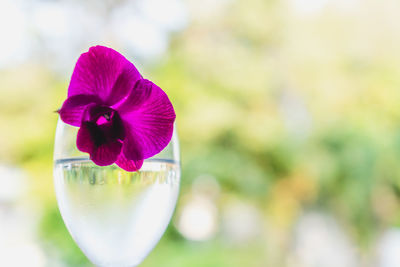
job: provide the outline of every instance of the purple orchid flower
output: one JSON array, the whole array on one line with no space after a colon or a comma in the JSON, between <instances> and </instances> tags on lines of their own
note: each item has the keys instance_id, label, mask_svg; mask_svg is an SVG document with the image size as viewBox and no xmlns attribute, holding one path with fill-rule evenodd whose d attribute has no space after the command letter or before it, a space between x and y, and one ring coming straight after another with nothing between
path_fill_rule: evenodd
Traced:
<instances>
[{"instance_id":1,"label":"purple orchid flower","mask_svg":"<svg viewBox=\"0 0 400 267\"><path fill-rule=\"evenodd\" d=\"M110 165L114 163L126 171L136 171L140 169L144 160L157 154L167 146L172 137L175 114L173 106L164 91L152 82L142 78L135 66L119 53L113 49L101 46L95 46L90 48L88 52L82 54L76 64L68 90L68 96L59 112L61 120L66 123L80 128L77 137L77 146L79 150L90 154L90 158L96 165L103 166Z\"/></svg>"}]
</instances>

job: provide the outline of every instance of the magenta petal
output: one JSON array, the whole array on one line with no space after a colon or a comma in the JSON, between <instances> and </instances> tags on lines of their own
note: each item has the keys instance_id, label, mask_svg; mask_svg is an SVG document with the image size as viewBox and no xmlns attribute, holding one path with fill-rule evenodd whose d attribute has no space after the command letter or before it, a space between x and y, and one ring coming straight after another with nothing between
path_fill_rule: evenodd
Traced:
<instances>
[{"instance_id":1,"label":"magenta petal","mask_svg":"<svg viewBox=\"0 0 400 267\"><path fill-rule=\"evenodd\" d=\"M105 166L114 163L117 159L121 151L122 147L122 143L119 139L109 140L111 139L106 140L104 136L105 142L99 143L101 144L96 144L96 138L93 138L93 129L91 132L90 126L97 127L95 124L87 123L83 123L78 132L77 139L77 147L80 151L90 153L90 159L96 164L100 166ZM99 130L95 133L102 134L102 131Z\"/></svg>"},{"instance_id":2,"label":"magenta petal","mask_svg":"<svg viewBox=\"0 0 400 267\"><path fill-rule=\"evenodd\" d=\"M127 171L129 171L131 172L139 170L142 166L143 164L143 160L137 160L137 161L125 159L127 158L121 153L118 158L116 162L115 162L118 166Z\"/></svg>"},{"instance_id":3,"label":"magenta petal","mask_svg":"<svg viewBox=\"0 0 400 267\"><path fill-rule=\"evenodd\" d=\"M95 148L94 140L93 139L88 128L84 123L79 129L78 131L76 144L78 149L83 152L91 153Z\"/></svg>"},{"instance_id":4,"label":"magenta petal","mask_svg":"<svg viewBox=\"0 0 400 267\"><path fill-rule=\"evenodd\" d=\"M114 163L117 159L121 151L122 145L121 141L117 140L113 140L112 142L109 142L102 145L96 148L90 155L91 160L97 165L102 166L106 166Z\"/></svg>"},{"instance_id":5,"label":"magenta petal","mask_svg":"<svg viewBox=\"0 0 400 267\"><path fill-rule=\"evenodd\" d=\"M95 103L99 103L100 101L96 96L90 95L73 95L75 96L68 97L63 104L60 110L58 111L60 115L61 120L65 123L75 126L80 126L83 114L86 108L89 104Z\"/></svg>"},{"instance_id":6,"label":"magenta petal","mask_svg":"<svg viewBox=\"0 0 400 267\"><path fill-rule=\"evenodd\" d=\"M146 79L140 79L140 80L136 82L135 87L131 90L129 94L123 102L118 103L118 106L113 107L116 108L120 113L129 112L139 108L145 101L150 98L152 91L152 87L153 83L150 81Z\"/></svg>"},{"instance_id":7,"label":"magenta petal","mask_svg":"<svg viewBox=\"0 0 400 267\"><path fill-rule=\"evenodd\" d=\"M146 100L140 103L136 103L136 107L131 110L125 109L121 110L117 108L123 122L125 129L126 136L124 141L123 152L126 158L132 160L139 160L148 158L158 153L167 146L171 139L173 131L173 125L175 118L175 113L172 105L164 91L152 82L145 80L144 86L150 91L147 94Z\"/></svg>"},{"instance_id":8,"label":"magenta petal","mask_svg":"<svg viewBox=\"0 0 400 267\"><path fill-rule=\"evenodd\" d=\"M68 97L79 94L96 95L102 100L104 104L112 105L123 99L134 86L141 76L135 66L119 53L113 49L101 46L90 47L88 52L82 54L78 60L75 67L68 90Z\"/></svg>"}]
</instances>

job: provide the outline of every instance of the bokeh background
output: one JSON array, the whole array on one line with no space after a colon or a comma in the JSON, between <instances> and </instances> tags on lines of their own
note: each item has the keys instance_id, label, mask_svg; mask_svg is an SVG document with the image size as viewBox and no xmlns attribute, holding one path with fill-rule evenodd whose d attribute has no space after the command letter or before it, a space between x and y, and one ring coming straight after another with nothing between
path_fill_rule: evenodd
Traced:
<instances>
[{"instance_id":1,"label":"bokeh background","mask_svg":"<svg viewBox=\"0 0 400 267\"><path fill-rule=\"evenodd\" d=\"M69 79L79 54L96 44L111 46L133 61L144 75L155 82L167 92L175 106L182 151L182 180L179 201L171 223L161 241L145 260L141 266L178 266L365 267L400 267L400 2L396 0L158 0L114 1L0 0L0 266L92 266L69 236L58 211L52 180L52 159L57 110L65 98Z\"/></svg>"}]
</instances>

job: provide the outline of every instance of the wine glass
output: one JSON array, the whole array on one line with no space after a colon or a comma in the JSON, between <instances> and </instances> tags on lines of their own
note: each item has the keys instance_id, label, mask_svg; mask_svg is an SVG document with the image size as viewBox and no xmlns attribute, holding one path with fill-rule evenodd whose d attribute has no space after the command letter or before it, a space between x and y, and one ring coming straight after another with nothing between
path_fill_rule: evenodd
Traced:
<instances>
[{"instance_id":1,"label":"wine glass","mask_svg":"<svg viewBox=\"0 0 400 267\"><path fill-rule=\"evenodd\" d=\"M97 166L89 159L88 155L77 150L76 145L77 128L66 124L59 120L56 131L54 158L54 177L57 200L62 217L71 235L79 247L92 263L98 266L138 266L158 242L165 230L171 218L176 202L179 190L180 178L179 149L178 140L175 129L172 139L166 148L154 157L145 160L139 172L128 172L120 168L116 164L104 167Z\"/></svg>"}]
</instances>

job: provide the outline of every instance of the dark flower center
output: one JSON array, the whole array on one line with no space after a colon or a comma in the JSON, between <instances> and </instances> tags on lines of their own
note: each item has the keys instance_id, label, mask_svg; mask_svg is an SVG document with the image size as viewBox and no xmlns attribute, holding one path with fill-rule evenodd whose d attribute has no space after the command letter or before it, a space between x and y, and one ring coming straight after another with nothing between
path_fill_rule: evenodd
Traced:
<instances>
[{"instance_id":1,"label":"dark flower center","mask_svg":"<svg viewBox=\"0 0 400 267\"><path fill-rule=\"evenodd\" d=\"M125 136L124 131L123 124L118 112L109 107L101 106L95 106L89 108L86 119L83 123L87 128L89 132L91 139L96 147L98 147L109 142L117 140L123 140Z\"/></svg>"},{"instance_id":2,"label":"dark flower center","mask_svg":"<svg viewBox=\"0 0 400 267\"><path fill-rule=\"evenodd\" d=\"M108 121L110 121L111 115L110 113L107 113L102 116Z\"/></svg>"}]
</instances>

